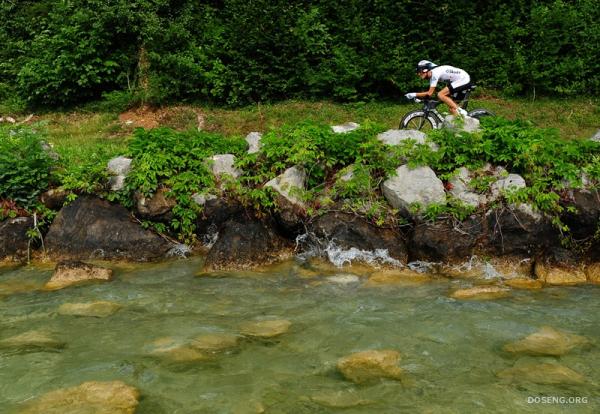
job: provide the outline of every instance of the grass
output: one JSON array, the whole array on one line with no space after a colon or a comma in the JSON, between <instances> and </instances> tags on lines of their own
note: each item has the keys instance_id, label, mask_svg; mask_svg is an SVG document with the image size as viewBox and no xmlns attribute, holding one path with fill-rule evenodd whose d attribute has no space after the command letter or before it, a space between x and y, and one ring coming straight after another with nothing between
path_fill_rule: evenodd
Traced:
<instances>
[{"instance_id":1,"label":"grass","mask_svg":"<svg viewBox=\"0 0 600 414\"><path fill-rule=\"evenodd\" d=\"M259 104L237 109L191 106L183 107L179 106L170 113L169 108L161 109L161 125L182 129L196 127L199 113L204 119L204 129L221 133L226 136L245 135L252 131L264 131L286 124L294 124L307 120L334 125L351 121L361 123L368 119L390 128L397 128L400 120L405 113L420 106L415 104L388 102L375 102L340 104L328 101L296 101L292 100L273 104ZM485 107L498 115L510 119L518 118L530 120L539 127L556 128L564 139L588 138L593 135L600 126L600 100L591 97L562 99L556 98L539 98L534 100L521 98L503 98L486 91L470 101L470 108ZM50 141L58 152L72 152L77 149L92 151L99 146L108 152L115 153L124 151L133 128L120 122L117 113L105 112L91 112L82 109L68 112L49 112L36 118L46 125ZM148 116L152 115L152 111L147 111Z\"/></svg>"}]
</instances>

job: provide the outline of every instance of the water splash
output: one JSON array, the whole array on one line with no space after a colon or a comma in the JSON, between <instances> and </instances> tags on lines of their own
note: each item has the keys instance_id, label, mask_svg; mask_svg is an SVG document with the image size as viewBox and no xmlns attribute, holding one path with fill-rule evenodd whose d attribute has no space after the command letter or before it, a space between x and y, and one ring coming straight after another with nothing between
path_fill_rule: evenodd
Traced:
<instances>
[{"instance_id":1,"label":"water splash","mask_svg":"<svg viewBox=\"0 0 600 414\"><path fill-rule=\"evenodd\" d=\"M419 273L434 273L434 271L439 265L440 264L436 262L418 261L414 261L407 264L408 268Z\"/></svg>"},{"instance_id":2,"label":"water splash","mask_svg":"<svg viewBox=\"0 0 600 414\"><path fill-rule=\"evenodd\" d=\"M386 264L401 267L402 263L394 258L390 257L387 249L377 249L373 251L361 250L354 247L349 249L344 249L331 241L325 250L328 260L337 267L342 267L346 265L351 265L353 261L365 262L371 265L375 265Z\"/></svg>"},{"instance_id":3,"label":"water splash","mask_svg":"<svg viewBox=\"0 0 600 414\"><path fill-rule=\"evenodd\" d=\"M191 251L191 247L185 244L175 244L167 253L168 258L169 257L175 257L186 258L190 255Z\"/></svg>"}]
</instances>

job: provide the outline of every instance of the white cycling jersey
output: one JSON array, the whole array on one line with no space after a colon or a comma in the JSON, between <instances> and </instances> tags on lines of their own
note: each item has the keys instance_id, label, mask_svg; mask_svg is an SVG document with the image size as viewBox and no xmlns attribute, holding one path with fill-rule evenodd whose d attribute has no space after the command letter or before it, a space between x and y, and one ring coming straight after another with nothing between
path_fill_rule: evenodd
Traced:
<instances>
[{"instance_id":1,"label":"white cycling jersey","mask_svg":"<svg viewBox=\"0 0 600 414\"><path fill-rule=\"evenodd\" d=\"M469 74L465 71L459 68L454 67L449 65L442 65L431 69L430 87L434 87L438 85L438 81L449 82L453 88L457 88L470 82L470 78Z\"/></svg>"}]
</instances>

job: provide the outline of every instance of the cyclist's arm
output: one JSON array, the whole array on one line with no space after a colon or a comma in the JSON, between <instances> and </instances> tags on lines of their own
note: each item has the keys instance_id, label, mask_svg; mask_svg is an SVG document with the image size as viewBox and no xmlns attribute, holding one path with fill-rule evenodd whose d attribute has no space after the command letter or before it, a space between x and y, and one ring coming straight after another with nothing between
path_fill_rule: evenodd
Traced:
<instances>
[{"instance_id":1,"label":"cyclist's arm","mask_svg":"<svg viewBox=\"0 0 600 414\"><path fill-rule=\"evenodd\" d=\"M419 98L430 98L434 93L436 89L434 85L433 87L430 87L428 91L424 92L420 92L416 93L416 97Z\"/></svg>"}]
</instances>

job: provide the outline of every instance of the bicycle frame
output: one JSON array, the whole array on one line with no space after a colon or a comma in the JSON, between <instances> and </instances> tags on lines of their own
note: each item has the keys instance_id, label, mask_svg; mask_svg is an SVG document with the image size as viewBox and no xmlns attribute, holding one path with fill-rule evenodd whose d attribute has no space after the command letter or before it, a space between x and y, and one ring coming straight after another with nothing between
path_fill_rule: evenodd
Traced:
<instances>
[{"instance_id":1,"label":"bicycle frame","mask_svg":"<svg viewBox=\"0 0 600 414\"><path fill-rule=\"evenodd\" d=\"M442 123L444 120L443 116L435 108L442 103L441 101L428 98L423 99L415 99L415 102L423 102L423 107L422 109L425 115L419 126L419 131L422 126L422 124L427 117L431 114L437 119L438 123ZM474 85L472 88L466 91L464 97L457 102L461 104L459 106L466 110L467 110L469 99L471 92L474 88ZM453 99L457 97L452 96Z\"/></svg>"}]
</instances>

